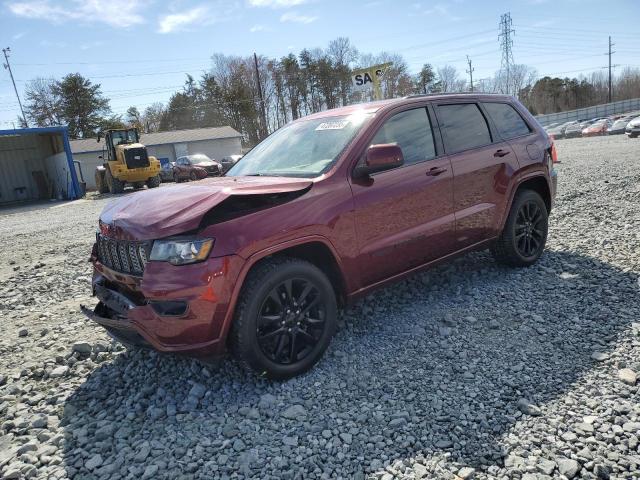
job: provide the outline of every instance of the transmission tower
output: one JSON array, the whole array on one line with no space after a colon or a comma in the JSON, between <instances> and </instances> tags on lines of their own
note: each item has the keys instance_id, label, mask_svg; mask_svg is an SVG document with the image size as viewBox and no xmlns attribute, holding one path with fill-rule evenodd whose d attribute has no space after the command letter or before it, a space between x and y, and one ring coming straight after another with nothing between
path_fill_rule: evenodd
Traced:
<instances>
[{"instance_id":1,"label":"transmission tower","mask_svg":"<svg viewBox=\"0 0 640 480\"><path fill-rule=\"evenodd\" d=\"M499 27L500 32L499 35L500 46L502 51L501 68L501 76L504 82L504 93L511 94L510 89L510 74L514 63L512 51L513 42L512 37L515 33L515 31L512 27L512 20L509 12L501 16Z\"/></svg>"}]
</instances>

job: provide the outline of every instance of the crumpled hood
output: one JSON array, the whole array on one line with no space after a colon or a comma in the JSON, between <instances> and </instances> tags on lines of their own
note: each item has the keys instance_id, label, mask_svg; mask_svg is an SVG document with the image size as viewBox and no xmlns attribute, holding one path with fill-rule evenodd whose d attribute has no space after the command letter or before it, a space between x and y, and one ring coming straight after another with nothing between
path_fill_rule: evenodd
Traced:
<instances>
[{"instance_id":1,"label":"crumpled hood","mask_svg":"<svg viewBox=\"0 0 640 480\"><path fill-rule=\"evenodd\" d=\"M308 179L277 177L215 177L192 183L180 184L147 190L127 195L111 202L106 206L100 216L101 231L107 235L130 240L150 240L185 233L198 227L203 216L210 210L232 195L259 195L300 191L309 187L313 182Z\"/></svg>"}]
</instances>

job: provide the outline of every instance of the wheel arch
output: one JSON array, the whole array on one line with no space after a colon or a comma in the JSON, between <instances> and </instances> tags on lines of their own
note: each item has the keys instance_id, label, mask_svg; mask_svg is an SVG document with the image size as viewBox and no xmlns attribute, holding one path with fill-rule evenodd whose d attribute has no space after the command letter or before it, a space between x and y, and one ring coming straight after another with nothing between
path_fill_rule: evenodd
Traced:
<instances>
[{"instance_id":1,"label":"wheel arch","mask_svg":"<svg viewBox=\"0 0 640 480\"><path fill-rule=\"evenodd\" d=\"M533 173L519 180L514 186L509 199L508 208L505 209L500 225L500 232L503 229L507 219L516 195L519 191L527 189L537 192L542 198L547 208L547 212L550 213L553 205L551 190L548 179L546 177L542 172Z\"/></svg>"}]
</instances>

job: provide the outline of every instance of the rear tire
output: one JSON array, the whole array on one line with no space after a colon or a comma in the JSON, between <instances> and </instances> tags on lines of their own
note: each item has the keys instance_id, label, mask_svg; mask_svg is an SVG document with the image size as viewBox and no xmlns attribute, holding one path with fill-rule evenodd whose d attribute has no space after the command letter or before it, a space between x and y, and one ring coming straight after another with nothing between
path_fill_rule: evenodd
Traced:
<instances>
[{"instance_id":1,"label":"rear tire","mask_svg":"<svg viewBox=\"0 0 640 480\"><path fill-rule=\"evenodd\" d=\"M243 366L271 379L286 379L302 374L314 366L323 355L336 329L337 305L335 293L327 276L313 264L299 259L283 257L266 260L251 271L245 280L236 309L230 337L231 350Z\"/></svg>"},{"instance_id":2,"label":"rear tire","mask_svg":"<svg viewBox=\"0 0 640 480\"><path fill-rule=\"evenodd\" d=\"M109 188L106 182L105 175L105 170L102 170L96 169L95 174L95 179L96 187L97 191L101 194L104 194L109 192Z\"/></svg>"},{"instance_id":3,"label":"rear tire","mask_svg":"<svg viewBox=\"0 0 640 480\"><path fill-rule=\"evenodd\" d=\"M149 178L146 183L149 189L150 188L156 188L160 186L161 182L160 176L156 174L156 176Z\"/></svg>"},{"instance_id":4,"label":"rear tire","mask_svg":"<svg viewBox=\"0 0 640 480\"><path fill-rule=\"evenodd\" d=\"M196 181L198 179L196 173L192 171L193 172L191 172L189 177L191 181Z\"/></svg>"},{"instance_id":5,"label":"rear tire","mask_svg":"<svg viewBox=\"0 0 640 480\"><path fill-rule=\"evenodd\" d=\"M522 190L517 192L502 233L491 249L492 254L498 263L514 267L527 267L535 263L542 255L546 242L548 231L548 212L545 202L539 194L532 190Z\"/></svg>"},{"instance_id":6,"label":"rear tire","mask_svg":"<svg viewBox=\"0 0 640 480\"><path fill-rule=\"evenodd\" d=\"M125 187L125 183L116 178L111 175L110 169L107 168L105 174L105 179L109 189L110 193L114 194L118 194L123 192Z\"/></svg>"}]
</instances>

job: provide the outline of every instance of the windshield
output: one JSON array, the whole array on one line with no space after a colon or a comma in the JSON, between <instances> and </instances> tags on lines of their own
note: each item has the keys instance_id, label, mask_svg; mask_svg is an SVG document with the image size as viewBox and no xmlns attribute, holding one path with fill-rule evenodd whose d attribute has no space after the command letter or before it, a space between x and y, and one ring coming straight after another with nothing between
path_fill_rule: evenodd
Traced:
<instances>
[{"instance_id":1,"label":"windshield","mask_svg":"<svg viewBox=\"0 0 640 480\"><path fill-rule=\"evenodd\" d=\"M327 171L366 121L371 118L371 114L359 112L352 115L320 118L291 123L278 130L255 147L231 168L226 175L233 176L251 175L268 176L305 177L310 178L318 176Z\"/></svg>"},{"instance_id":2,"label":"windshield","mask_svg":"<svg viewBox=\"0 0 640 480\"><path fill-rule=\"evenodd\" d=\"M192 155L188 157L192 164L197 165L197 164L211 162L212 160L207 156L203 154L199 154L195 155Z\"/></svg>"},{"instance_id":3,"label":"windshield","mask_svg":"<svg viewBox=\"0 0 640 480\"><path fill-rule=\"evenodd\" d=\"M111 136L112 142L114 147L120 144L131 143L137 143L138 139L135 130L128 130L124 131L112 131Z\"/></svg>"}]
</instances>

